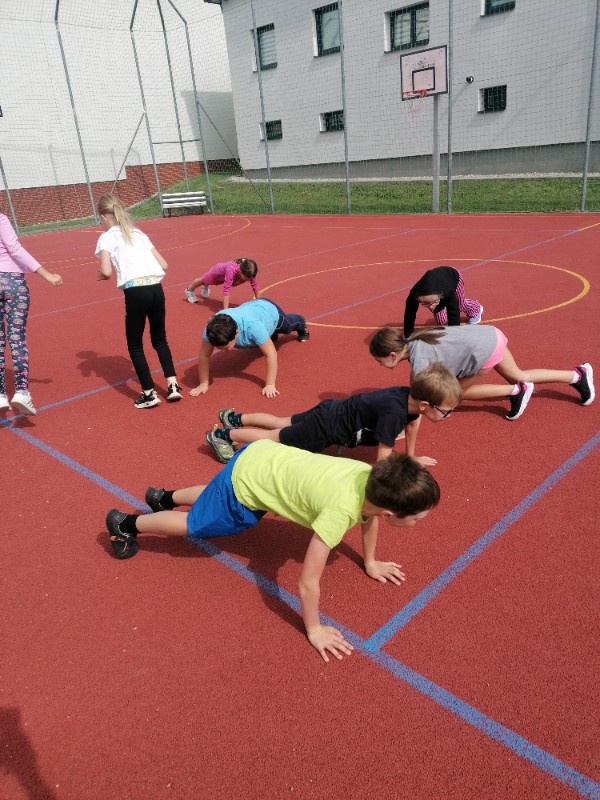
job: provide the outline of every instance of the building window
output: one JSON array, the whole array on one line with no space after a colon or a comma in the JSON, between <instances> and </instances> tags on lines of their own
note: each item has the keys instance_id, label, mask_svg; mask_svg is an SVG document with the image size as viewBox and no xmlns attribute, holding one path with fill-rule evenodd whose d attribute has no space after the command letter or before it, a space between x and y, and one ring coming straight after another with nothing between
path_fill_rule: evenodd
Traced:
<instances>
[{"instance_id":1,"label":"building window","mask_svg":"<svg viewBox=\"0 0 600 800\"><path fill-rule=\"evenodd\" d=\"M324 112L320 114L320 128L321 132L331 132L344 130L344 110L336 110L338 111Z\"/></svg>"},{"instance_id":2,"label":"building window","mask_svg":"<svg viewBox=\"0 0 600 800\"><path fill-rule=\"evenodd\" d=\"M485 15L503 12L511 10L515 8L515 0L485 0Z\"/></svg>"},{"instance_id":3,"label":"building window","mask_svg":"<svg viewBox=\"0 0 600 800\"><path fill-rule=\"evenodd\" d=\"M504 111L506 109L507 95L507 85L484 88L481 91L481 106L480 110L485 113L490 112Z\"/></svg>"},{"instance_id":4,"label":"building window","mask_svg":"<svg viewBox=\"0 0 600 800\"><path fill-rule=\"evenodd\" d=\"M257 28L258 48L258 55L260 62L260 70L271 69L277 67L277 61L275 37L274 24L271 24Z\"/></svg>"},{"instance_id":5,"label":"building window","mask_svg":"<svg viewBox=\"0 0 600 800\"><path fill-rule=\"evenodd\" d=\"M317 50L317 55L321 56L340 51L340 32L338 8L338 3L333 3L326 6L314 10L316 30Z\"/></svg>"},{"instance_id":6,"label":"building window","mask_svg":"<svg viewBox=\"0 0 600 800\"><path fill-rule=\"evenodd\" d=\"M282 120L277 120L273 121L266 121L266 140L275 140L283 138L282 129ZM262 122L260 125L260 139L263 140L265 139Z\"/></svg>"},{"instance_id":7,"label":"building window","mask_svg":"<svg viewBox=\"0 0 600 800\"><path fill-rule=\"evenodd\" d=\"M421 3L421 4L389 12L390 40L390 50L400 50L427 45L429 41L429 3Z\"/></svg>"}]
</instances>

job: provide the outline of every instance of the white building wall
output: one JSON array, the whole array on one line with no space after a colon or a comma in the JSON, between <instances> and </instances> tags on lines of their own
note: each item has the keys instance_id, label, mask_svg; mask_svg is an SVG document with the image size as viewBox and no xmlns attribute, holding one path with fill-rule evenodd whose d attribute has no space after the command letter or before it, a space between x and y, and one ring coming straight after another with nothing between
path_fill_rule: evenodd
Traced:
<instances>
[{"instance_id":1,"label":"white building wall","mask_svg":"<svg viewBox=\"0 0 600 800\"><path fill-rule=\"evenodd\" d=\"M483 17L483 0L454 0L453 125L453 153L581 143L585 138L596 1L588 0L566 3L561 0L517 0L514 10ZM283 139L268 142L271 167L340 163L344 159L343 132L325 133L319 131L319 113L342 108L340 53L315 58L313 10L326 4L317 0L253 0L257 27L274 23L278 66L262 72L266 120L282 120ZM417 113L411 111L412 102L401 102L400 51L384 52L384 13L413 4L391 0L343 0L343 13L346 108L345 118L350 162L395 159L431 154L433 100L411 101L421 104ZM254 68L252 7L248 0L222 0L241 162L249 170L265 168L264 144L259 137L260 110L258 76ZM430 0L430 48L448 44L448 0ZM507 84L508 101L506 111L484 114L479 112L481 88ZM447 150L448 96L439 97L441 150ZM597 139L600 103L596 103L594 127ZM465 77L473 75L474 81L468 85Z\"/></svg>"}]
</instances>

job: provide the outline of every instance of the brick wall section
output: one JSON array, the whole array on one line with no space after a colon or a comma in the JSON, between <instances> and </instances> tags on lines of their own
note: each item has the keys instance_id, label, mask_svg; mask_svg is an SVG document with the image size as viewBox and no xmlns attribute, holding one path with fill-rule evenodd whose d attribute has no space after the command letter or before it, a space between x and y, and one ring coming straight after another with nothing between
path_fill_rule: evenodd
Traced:
<instances>
[{"instance_id":1,"label":"brick wall section","mask_svg":"<svg viewBox=\"0 0 600 800\"><path fill-rule=\"evenodd\" d=\"M50 186L11 190L11 198L19 226L88 217L92 214L87 184L81 184ZM153 166L149 165L127 166L125 179L119 181L115 192L127 207L156 195L157 191ZM183 168L180 162L157 165L160 184L163 190L172 184L184 179ZM209 172L229 172L239 170L238 162L231 160L217 160L209 162ZM95 201L111 189L112 181L92 183L92 193ZM204 173L204 164L200 162L187 162L188 177ZM10 216L6 192L2 190L0 194L0 210Z\"/></svg>"}]
</instances>

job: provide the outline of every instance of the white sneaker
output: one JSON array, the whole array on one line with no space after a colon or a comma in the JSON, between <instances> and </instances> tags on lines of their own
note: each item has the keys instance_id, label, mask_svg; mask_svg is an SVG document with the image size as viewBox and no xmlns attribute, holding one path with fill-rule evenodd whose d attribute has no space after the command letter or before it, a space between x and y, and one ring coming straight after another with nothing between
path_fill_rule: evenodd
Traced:
<instances>
[{"instance_id":1,"label":"white sneaker","mask_svg":"<svg viewBox=\"0 0 600 800\"><path fill-rule=\"evenodd\" d=\"M210 294L210 287L202 284L200 287L200 293L202 298L205 299L209 298Z\"/></svg>"},{"instance_id":2,"label":"white sneaker","mask_svg":"<svg viewBox=\"0 0 600 800\"><path fill-rule=\"evenodd\" d=\"M20 413L27 415L36 415L36 410L32 402L32 399L29 390L25 392L15 392L12 398L11 403L13 409Z\"/></svg>"},{"instance_id":3,"label":"white sneaker","mask_svg":"<svg viewBox=\"0 0 600 800\"><path fill-rule=\"evenodd\" d=\"M6 394L0 394L0 411L7 410L11 408L8 398Z\"/></svg>"},{"instance_id":4,"label":"white sneaker","mask_svg":"<svg viewBox=\"0 0 600 800\"><path fill-rule=\"evenodd\" d=\"M193 304L198 302L198 300L194 291L186 288L185 292L188 302Z\"/></svg>"},{"instance_id":5,"label":"white sneaker","mask_svg":"<svg viewBox=\"0 0 600 800\"><path fill-rule=\"evenodd\" d=\"M479 324L481 321L484 309L482 305L480 305L480 311L478 316L470 318L467 319L468 324L473 324L471 325Z\"/></svg>"}]
</instances>

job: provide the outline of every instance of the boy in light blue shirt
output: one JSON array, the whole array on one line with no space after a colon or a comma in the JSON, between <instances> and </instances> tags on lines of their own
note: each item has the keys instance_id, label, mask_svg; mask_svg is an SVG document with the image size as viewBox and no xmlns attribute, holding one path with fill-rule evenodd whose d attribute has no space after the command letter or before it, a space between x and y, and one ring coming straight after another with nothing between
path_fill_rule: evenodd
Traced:
<instances>
[{"instance_id":1,"label":"boy in light blue shirt","mask_svg":"<svg viewBox=\"0 0 600 800\"><path fill-rule=\"evenodd\" d=\"M209 387L209 362L214 349L229 350L236 348L245 348L258 347L267 359L267 365L265 385L261 391L264 396L272 398L279 394L275 384L277 373L277 353L274 343L280 334L297 333L298 342L306 342L310 337L305 318L296 314L287 314L275 303L267 299L261 298L243 304L236 308L219 311L209 321L203 333L198 362L199 385L190 391L192 396L198 396L207 392Z\"/></svg>"}]
</instances>

